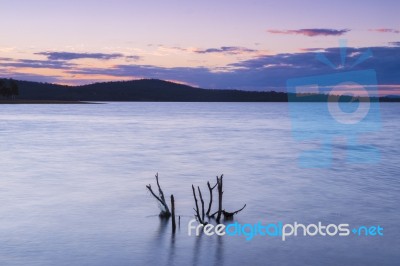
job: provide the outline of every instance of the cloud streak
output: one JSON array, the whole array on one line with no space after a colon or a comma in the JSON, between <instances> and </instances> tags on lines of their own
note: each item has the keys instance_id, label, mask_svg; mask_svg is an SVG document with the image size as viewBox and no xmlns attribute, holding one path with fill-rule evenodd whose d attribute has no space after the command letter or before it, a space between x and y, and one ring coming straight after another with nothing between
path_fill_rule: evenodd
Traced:
<instances>
[{"instance_id":1,"label":"cloud streak","mask_svg":"<svg viewBox=\"0 0 400 266\"><path fill-rule=\"evenodd\" d=\"M233 46L223 46L219 48L210 48L202 50L200 49L194 51L195 53L202 54L217 53L234 55L238 54L251 53L259 52L256 50L243 47Z\"/></svg>"},{"instance_id":2,"label":"cloud streak","mask_svg":"<svg viewBox=\"0 0 400 266\"><path fill-rule=\"evenodd\" d=\"M295 35L304 35L309 37L322 36L340 36L350 31L350 29L344 29L338 30L334 29L316 28L311 28L313 29L309 29L289 30L277 30L275 29L267 30L268 33L276 34Z\"/></svg>"},{"instance_id":3,"label":"cloud streak","mask_svg":"<svg viewBox=\"0 0 400 266\"><path fill-rule=\"evenodd\" d=\"M375 29L369 29L369 31L383 33L398 33L396 34L400 33L400 30L393 29L389 28L379 28Z\"/></svg>"},{"instance_id":4,"label":"cloud streak","mask_svg":"<svg viewBox=\"0 0 400 266\"><path fill-rule=\"evenodd\" d=\"M34 54L39 55L43 55L47 57L47 59L52 60L59 60L66 61L78 59L89 59L108 60L122 58L124 57L124 55L120 53L112 53L108 54L104 53L83 53L63 52L40 52Z\"/></svg>"},{"instance_id":5,"label":"cloud streak","mask_svg":"<svg viewBox=\"0 0 400 266\"><path fill-rule=\"evenodd\" d=\"M141 57L136 55L132 55L134 56L126 56L125 58L129 61L137 61L141 59Z\"/></svg>"},{"instance_id":6,"label":"cloud streak","mask_svg":"<svg viewBox=\"0 0 400 266\"><path fill-rule=\"evenodd\" d=\"M69 62L53 60L40 60L22 59L0 58L0 66L3 67L25 68L40 68L59 69L63 69L61 70L70 69L76 66L77 65Z\"/></svg>"}]
</instances>

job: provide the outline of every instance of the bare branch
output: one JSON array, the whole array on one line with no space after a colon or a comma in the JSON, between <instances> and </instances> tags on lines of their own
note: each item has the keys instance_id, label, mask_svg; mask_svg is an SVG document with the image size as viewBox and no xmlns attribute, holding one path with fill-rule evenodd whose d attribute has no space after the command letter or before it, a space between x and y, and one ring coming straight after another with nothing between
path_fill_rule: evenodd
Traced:
<instances>
[{"instance_id":1,"label":"bare branch","mask_svg":"<svg viewBox=\"0 0 400 266\"><path fill-rule=\"evenodd\" d=\"M212 214L208 216L214 218L214 216L219 212L217 211Z\"/></svg>"},{"instance_id":2,"label":"bare branch","mask_svg":"<svg viewBox=\"0 0 400 266\"><path fill-rule=\"evenodd\" d=\"M197 218L199 222L199 223L204 224L206 224L200 215L199 211L198 202L196 195L195 189L193 185L192 184L192 189L195 202L195 204L196 208L194 209L196 213L196 215L195 215ZM203 212L204 214L204 211Z\"/></svg>"},{"instance_id":3,"label":"bare branch","mask_svg":"<svg viewBox=\"0 0 400 266\"><path fill-rule=\"evenodd\" d=\"M165 199L164 194L159 184L158 174L157 172L155 176L157 184L159 190L159 194L161 199L165 204L164 204L165 206L164 207L166 208L166 212L169 213L170 213L168 206L166 203Z\"/></svg>"},{"instance_id":4,"label":"bare branch","mask_svg":"<svg viewBox=\"0 0 400 266\"><path fill-rule=\"evenodd\" d=\"M172 219L172 232L175 233L176 228L175 213L175 204L174 197L175 196L171 195L171 203Z\"/></svg>"},{"instance_id":5,"label":"bare branch","mask_svg":"<svg viewBox=\"0 0 400 266\"><path fill-rule=\"evenodd\" d=\"M204 200L203 200L201 191L199 186L198 185L198 190L201 203L202 207L202 220L204 221L205 214L204 205Z\"/></svg>"},{"instance_id":6,"label":"bare branch","mask_svg":"<svg viewBox=\"0 0 400 266\"><path fill-rule=\"evenodd\" d=\"M200 223L202 223L201 218L200 216L198 207L198 203L194 187L192 184L192 189L195 202L195 204L196 208L194 209L196 213L196 216Z\"/></svg>"},{"instance_id":7,"label":"bare branch","mask_svg":"<svg viewBox=\"0 0 400 266\"><path fill-rule=\"evenodd\" d=\"M164 203L153 191L150 184L148 185L146 185L146 187L157 200L163 205L164 205Z\"/></svg>"},{"instance_id":8,"label":"bare branch","mask_svg":"<svg viewBox=\"0 0 400 266\"><path fill-rule=\"evenodd\" d=\"M224 216L224 218L231 218L236 214L243 210L246 206L246 204L244 204L244 206L240 209L236 211L232 212L228 212L224 210L222 211Z\"/></svg>"},{"instance_id":9,"label":"bare branch","mask_svg":"<svg viewBox=\"0 0 400 266\"><path fill-rule=\"evenodd\" d=\"M223 187L223 175L221 174L222 175L218 178L217 176L217 181L218 197L218 211L216 220L218 224L219 222L220 224L220 220L222 211L222 205Z\"/></svg>"},{"instance_id":10,"label":"bare branch","mask_svg":"<svg viewBox=\"0 0 400 266\"><path fill-rule=\"evenodd\" d=\"M153 191L150 184L148 185L146 185L146 187L151 193L160 203L164 209L165 210L161 210L160 216L170 217L171 213L170 212L167 204L165 200L163 192L159 184L158 177L158 172L155 177L156 177L156 179L159 191L159 196L156 195Z\"/></svg>"},{"instance_id":11,"label":"bare branch","mask_svg":"<svg viewBox=\"0 0 400 266\"><path fill-rule=\"evenodd\" d=\"M212 188L209 181L208 183L207 181L207 185L209 190L210 197L208 209L206 213L207 216L210 216L211 206L212 208L213 194L213 190L217 185L219 183L216 183Z\"/></svg>"}]
</instances>

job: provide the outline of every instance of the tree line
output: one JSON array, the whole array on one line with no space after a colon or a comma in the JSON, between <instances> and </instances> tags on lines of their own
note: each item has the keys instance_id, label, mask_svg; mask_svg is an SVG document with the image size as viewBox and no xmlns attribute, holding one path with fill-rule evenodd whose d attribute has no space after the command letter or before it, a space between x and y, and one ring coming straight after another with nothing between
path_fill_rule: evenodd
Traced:
<instances>
[{"instance_id":1,"label":"tree line","mask_svg":"<svg viewBox=\"0 0 400 266\"><path fill-rule=\"evenodd\" d=\"M15 97L19 95L19 90L18 85L16 81L12 79L0 79L0 95L4 98L8 99L10 98L15 99Z\"/></svg>"}]
</instances>

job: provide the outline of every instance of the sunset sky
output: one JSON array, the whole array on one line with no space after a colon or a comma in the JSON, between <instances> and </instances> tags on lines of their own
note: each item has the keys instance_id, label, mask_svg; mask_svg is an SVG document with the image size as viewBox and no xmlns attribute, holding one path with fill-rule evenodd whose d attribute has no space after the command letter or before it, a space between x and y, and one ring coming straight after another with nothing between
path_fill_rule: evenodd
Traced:
<instances>
[{"instance_id":1,"label":"sunset sky","mask_svg":"<svg viewBox=\"0 0 400 266\"><path fill-rule=\"evenodd\" d=\"M349 65L339 68L347 70L376 69L381 94L400 94L400 1L395 1L323 1L194 1L172 0L167 1L89 0L52 1L48 0L1 0L0 33L0 77L65 84L86 84L95 82L144 78L156 78L180 82L204 88L260 90L284 90L287 78L333 73L340 70L323 64L315 59L316 53L324 53L337 68L340 61L339 40L346 40ZM373 55L364 62L353 68L349 67L369 48Z\"/></svg>"}]
</instances>

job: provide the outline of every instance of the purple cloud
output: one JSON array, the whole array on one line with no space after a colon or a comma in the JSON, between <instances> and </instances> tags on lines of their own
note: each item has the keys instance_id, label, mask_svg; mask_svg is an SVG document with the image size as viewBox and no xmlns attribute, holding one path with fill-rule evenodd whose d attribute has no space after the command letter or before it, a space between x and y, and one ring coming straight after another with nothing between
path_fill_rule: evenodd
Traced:
<instances>
[{"instance_id":1,"label":"purple cloud","mask_svg":"<svg viewBox=\"0 0 400 266\"><path fill-rule=\"evenodd\" d=\"M257 50L247 48L243 47L231 46L223 46L219 48L210 48L203 50L197 50L194 52L201 54L214 53L233 54L237 54L250 53L257 52Z\"/></svg>"},{"instance_id":2,"label":"purple cloud","mask_svg":"<svg viewBox=\"0 0 400 266\"><path fill-rule=\"evenodd\" d=\"M136 55L132 55L134 56L126 56L125 58L130 61L137 61L141 59L141 57Z\"/></svg>"},{"instance_id":3,"label":"purple cloud","mask_svg":"<svg viewBox=\"0 0 400 266\"><path fill-rule=\"evenodd\" d=\"M393 29L389 28L379 28L377 29L369 29L369 31L377 32L382 33L400 33L400 30Z\"/></svg>"},{"instance_id":4,"label":"purple cloud","mask_svg":"<svg viewBox=\"0 0 400 266\"><path fill-rule=\"evenodd\" d=\"M0 78L12 78L18 80L27 81L31 81L45 83L62 83L63 81L61 77L57 76L42 75L38 74L24 73L14 73L6 71L7 72L1 72L0 74Z\"/></svg>"},{"instance_id":5,"label":"purple cloud","mask_svg":"<svg viewBox=\"0 0 400 266\"><path fill-rule=\"evenodd\" d=\"M300 48L300 51L307 52L311 52L322 51L325 49L317 48Z\"/></svg>"},{"instance_id":6,"label":"purple cloud","mask_svg":"<svg viewBox=\"0 0 400 266\"><path fill-rule=\"evenodd\" d=\"M28 68L40 68L61 69L69 69L77 65L72 63L62 61L50 60L40 60L22 59L0 58L0 66L3 67L7 67Z\"/></svg>"},{"instance_id":7,"label":"purple cloud","mask_svg":"<svg viewBox=\"0 0 400 266\"><path fill-rule=\"evenodd\" d=\"M40 52L38 53L34 53L38 55L43 55L47 57L50 60L63 60L65 61L77 59L92 59L107 60L120 58L124 57L124 55L119 53L113 53L109 54L101 53L83 53L63 52Z\"/></svg>"},{"instance_id":8,"label":"purple cloud","mask_svg":"<svg viewBox=\"0 0 400 266\"><path fill-rule=\"evenodd\" d=\"M350 29L343 29L339 30L333 29L327 29L316 28L312 29L308 29L290 30L274 30L276 29L267 30L267 32L274 34L279 34L294 35L292 34L299 35L303 35L311 37L318 36L340 36L350 31Z\"/></svg>"}]
</instances>

